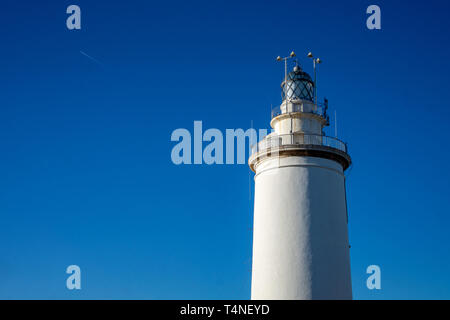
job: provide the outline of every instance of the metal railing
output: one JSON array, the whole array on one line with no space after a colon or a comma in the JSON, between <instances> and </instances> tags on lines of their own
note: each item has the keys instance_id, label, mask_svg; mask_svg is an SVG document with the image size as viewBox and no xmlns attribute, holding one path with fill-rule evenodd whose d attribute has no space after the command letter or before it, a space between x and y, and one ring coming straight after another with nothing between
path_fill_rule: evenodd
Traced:
<instances>
[{"instance_id":1,"label":"metal railing","mask_svg":"<svg viewBox=\"0 0 450 320\"><path fill-rule=\"evenodd\" d=\"M258 152L271 149L276 149L285 146L317 145L331 148L336 149L343 152L348 153L348 148L346 143L336 138L331 137L322 135L314 134L292 133L294 134L288 134L268 136L258 143L252 146L252 155Z\"/></svg>"},{"instance_id":2,"label":"metal railing","mask_svg":"<svg viewBox=\"0 0 450 320\"><path fill-rule=\"evenodd\" d=\"M272 119L282 114L288 114L293 112L297 112L312 113L320 116L324 118L329 122L329 118L327 114L328 104L326 103L322 103L314 104L310 103L306 104L302 103L288 103L287 107L280 105L276 107L271 110L271 119Z\"/></svg>"}]
</instances>

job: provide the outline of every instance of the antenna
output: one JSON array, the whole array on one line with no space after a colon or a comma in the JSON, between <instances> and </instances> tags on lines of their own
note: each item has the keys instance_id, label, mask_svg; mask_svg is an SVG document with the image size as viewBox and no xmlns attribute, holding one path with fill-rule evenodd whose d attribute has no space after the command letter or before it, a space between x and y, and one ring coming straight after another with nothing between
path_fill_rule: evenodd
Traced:
<instances>
[{"instance_id":1,"label":"antenna","mask_svg":"<svg viewBox=\"0 0 450 320\"><path fill-rule=\"evenodd\" d=\"M337 138L337 110L335 110L335 138Z\"/></svg>"},{"instance_id":2,"label":"antenna","mask_svg":"<svg viewBox=\"0 0 450 320\"><path fill-rule=\"evenodd\" d=\"M317 79L316 68L316 64L319 64L323 61L319 58L314 58L313 54L310 51L307 55L310 59L311 57L313 61L314 77L314 97L315 101L314 101L317 106Z\"/></svg>"}]
</instances>

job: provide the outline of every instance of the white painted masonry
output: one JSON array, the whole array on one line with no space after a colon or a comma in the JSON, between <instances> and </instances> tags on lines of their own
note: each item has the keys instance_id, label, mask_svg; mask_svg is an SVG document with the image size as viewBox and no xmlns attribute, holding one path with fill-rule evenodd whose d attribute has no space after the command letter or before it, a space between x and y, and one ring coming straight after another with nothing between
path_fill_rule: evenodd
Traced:
<instances>
[{"instance_id":1,"label":"white painted masonry","mask_svg":"<svg viewBox=\"0 0 450 320\"><path fill-rule=\"evenodd\" d=\"M350 163L345 144L336 139L323 136L322 130L328 123L326 110L320 110L313 102L297 97L291 97L280 106L278 113L274 114L270 125L276 130L260 142L249 160L249 165L255 172L255 195L251 299L352 299L349 246L347 223L347 208L344 171ZM309 81L301 79L302 74L296 69L300 79L291 81Z\"/></svg>"}]
</instances>

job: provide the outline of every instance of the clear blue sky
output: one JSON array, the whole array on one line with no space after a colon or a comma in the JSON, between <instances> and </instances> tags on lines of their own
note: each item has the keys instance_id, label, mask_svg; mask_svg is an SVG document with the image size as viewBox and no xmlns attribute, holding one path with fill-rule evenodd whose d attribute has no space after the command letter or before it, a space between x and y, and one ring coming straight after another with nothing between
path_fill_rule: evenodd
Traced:
<instances>
[{"instance_id":1,"label":"clear blue sky","mask_svg":"<svg viewBox=\"0 0 450 320\"><path fill-rule=\"evenodd\" d=\"M347 142L354 163L347 180L353 287L355 299L450 298L449 115L448 97L450 86L449 3L444 1L245 1L22 1L8 0L0 4L0 156L0 298L125 299L250 299L252 232L252 178L247 165L175 166L170 160L172 130L179 128L192 128L194 120L202 120L204 128L230 128L269 127L270 105L279 103L283 68L274 58L296 49L299 57L311 50L323 59L319 72L319 96L329 98L331 113L338 112L339 137ZM65 268L72 263L82 267L82 291L67 291ZM366 268L373 263L382 267L382 290L375 292L365 288ZM365 27L366 9L369 4L379 4L382 14L382 31L370 31ZM82 31L69 31L66 27L66 7L77 3L82 9ZM310 61L302 57L299 62L311 73Z\"/></svg>"}]
</instances>

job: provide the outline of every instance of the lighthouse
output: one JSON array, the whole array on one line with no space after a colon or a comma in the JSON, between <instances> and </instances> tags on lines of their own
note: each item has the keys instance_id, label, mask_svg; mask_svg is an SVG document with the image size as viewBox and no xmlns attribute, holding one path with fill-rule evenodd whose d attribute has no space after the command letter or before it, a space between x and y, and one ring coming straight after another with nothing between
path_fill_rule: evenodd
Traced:
<instances>
[{"instance_id":1,"label":"lighthouse","mask_svg":"<svg viewBox=\"0 0 450 320\"><path fill-rule=\"evenodd\" d=\"M314 58L314 80L298 64L288 74L287 69L287 60L296 55L292 52L290 56L277 59L285 62L285 76L281 84L282 102L280 106L272 110L270 125L275 130L253 146L249 161L250 168L254 171L255 190L251 298L257 300L352 299L348 229L348 221L344 171L350 166L351 161L346 144L335 137L326 136L323 130L329 123L327 99L322 103L317 102L315 71L319 59Z\"/></svg>"}]
</instances>

